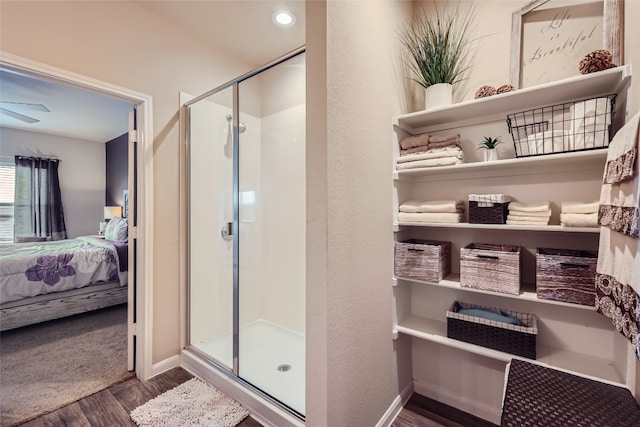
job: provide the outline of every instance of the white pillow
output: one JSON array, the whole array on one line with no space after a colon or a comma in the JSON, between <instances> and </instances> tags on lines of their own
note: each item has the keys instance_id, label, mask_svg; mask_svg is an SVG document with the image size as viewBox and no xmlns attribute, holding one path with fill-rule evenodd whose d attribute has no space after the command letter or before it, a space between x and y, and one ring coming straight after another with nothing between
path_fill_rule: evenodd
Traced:
<instances>
[{"instance_id":1,"label":"white pillow","mask_svg":"<svg viewBox=\"0 0 640 427\"><path fill-rule=\"evenodd\" d=\"M105 229L104 233L105 239L118 242L127 242L128 238L128 222L127 218L113 217L108 223Z\"/></svg>"}]
</instances>

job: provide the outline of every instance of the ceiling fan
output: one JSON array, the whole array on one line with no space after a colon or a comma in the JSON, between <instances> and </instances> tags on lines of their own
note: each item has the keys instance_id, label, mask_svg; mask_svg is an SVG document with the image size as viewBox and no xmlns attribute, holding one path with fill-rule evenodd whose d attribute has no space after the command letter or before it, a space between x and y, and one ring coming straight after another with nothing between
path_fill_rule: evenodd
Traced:
<instances>
[{"instance_id":1,"label":"ceiling fan","mask_svg":"<svg viewBox=\"0 0 640 427\"><path fill-rule=\"evenodd\" d=\"M51 112L44 104L25 103L2 101L0 101L0 113L18 120L31 124L39 122L41 120L14 111L14 109L30 111L47 112Z\"/></svg>"}]
</instances>

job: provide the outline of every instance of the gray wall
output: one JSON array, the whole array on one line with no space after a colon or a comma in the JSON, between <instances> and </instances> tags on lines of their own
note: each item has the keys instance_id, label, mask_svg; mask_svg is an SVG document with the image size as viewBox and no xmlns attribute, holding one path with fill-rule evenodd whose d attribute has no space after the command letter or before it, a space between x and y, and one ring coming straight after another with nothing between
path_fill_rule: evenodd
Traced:
<instances>
[{"instance_id":1,"label":"gray wall","mask_svg":"<svg viewBox=\"0 0 640 427\"><path fill-rule=\"evenodd\" d=\"M105 150L106 162L105 160L106 174L105 206L123 206L123 191L128 188L128 134L126 133L110 141L105 144Z\"/></svg>"}]
</instances>

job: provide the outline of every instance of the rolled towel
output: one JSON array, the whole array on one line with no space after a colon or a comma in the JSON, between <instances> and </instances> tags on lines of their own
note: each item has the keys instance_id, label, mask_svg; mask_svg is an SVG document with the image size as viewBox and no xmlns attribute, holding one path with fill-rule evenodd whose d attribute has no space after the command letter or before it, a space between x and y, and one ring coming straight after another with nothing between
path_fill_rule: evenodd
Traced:
<instances>
[{"instance_id":1,"label":"rolled towel","mask_svg":"<svg viewBox=\"0 0 640 427\"><path fill-rule=\"evenodd\" d=\"M513 210L509 209L508 216L513 217L513 219L517 219L519 217L538 217L549 218L551 215L551 210L543 211L525 211Z\"/></svg>"},{"instance_id":2,"label":"rolled towel","mask_svg":"<svg viewBox=\"0 0 640 427\"><path fill-rule=\"evenodd\" d=\"M521 220L511 220L507 219L506 221L507 225L548 225L548 220L539 221Z\"/></svg>"},{"instance_id":3,"label":"rolled towel","mask_svg":"<svg viewBox=\"0 0 640 427\"><path fill-rule=\"evenodd\" d=\"M509 206L509 210L529 212L537 212L541 211L545 212L550 210L550 201L539 201L537 202L524 203L522 202L511 202Z\"/></svg>"},{"instance_id":4,"label":"rolled towel","mask_svg":"<svg viewBox=\"0 0 640 427\"><path fill-rule=\"evenodd\" d=\"M429 149L423 152L405 155L401 155L397 160L398 163L402 163L412 161L424 160L428 159L437 158L452 157L456 157L462 160L464 159L463 151L460 147L457 146L453 147L444 147L447 149Z\"/></svg>"},{"instance_id":5,"label":"rolled towel","mask_svg":"<svg viewBox=\"0 0 640 427\"><path fill-rule=\"evenodd\" d=\"M403 222L422 222L445 223L458 223L464 221L464 215L461 213L418 213L398 212L398 221Z\"/></svg>"},{"instance_id":6,"label":"rolled towel","mask_svg":"<svg viewBox=\"0 0 640 427\"><path fill-rule=\"evenodd\" d=\"M534 134L527 137L527 144L526 149L528 152L522 154L527 155L531 155L557 153L570 150L570 143L569 132L565 130L554 130L552 131L547 131ZM524 152L526 146L521 146Z\"/></svg>"},{"instance_id":7,"label":"rolled towel","mask_svg":"<svg viewBox=\"0 0 640 427\"><path fill-rule=\"evenodd\" d=\"M429 137L429 142L437 144L438 143L445 143L453 141L459 141L460 135L458 134L453 134L449 135L437 136L437 135Z\"/></svg>"},{"instance_id":8,"label":"rolled towel","mask_svg":"<svg viewBox=\"0 0 640 427\"><path fill-rule=\"evenodd\" d=\"M397 164L397 169L399 170L426 167L445 166L460 164L464 162L457 157L453 156L449 156L451 157L446 157L431 159L407 162Z\"/></svg>"},{"instance_id":9,"label":"rolled towel","mask_svg":"<svg viewBox=\"0 0 640 427\"><path fill-rule=\"evenodd\" d=\"M604 97L600 98L594 98L582 101L578 101L574 102L571 108L572 127L573 129L593 127L596 129L602 129L611 124L611 102L608 97Z\"/></svg>"},{"instance_id":10,"label":"rolled towel","mask_svg":"<svg viewBox=\"0 0 640 427\"><path fill-rule=\"evenodd\" d=\"M402 149L407 149L420 146L427 146L429 141L429 134L420 134L418 135L411 135L404 138L400 141L400 145Z\"/></svg>"},{"instance_id":11,"label":"rolled towel","mask_svg":"<svg viewBox=\"0 0 640 427\"><path fill-rule=\"evenodd\" d=\"M572 139L573 142L571 148L573 150L581 150L593 148L599 148L608 146L609 142L609 134L608 129L597 129L599 130L584 128L578 128L573 130Z\"/></svg>"},{"instance_id":12,"label":"rolled towel","mask_svg":"<svg viewBox=\"0 0 640 427\"><path fill-rule=\"evenodd\" d=\"M427 201L422 201L410 200L400 204L399 209L400 212L415 213L424 213L428 212L443 213L448 213L462 212L464 209L464 203L461 201L449 200Z\"/></svg>"},{"instance_id":13,"label":"rolled towel","mask_svg":"<svg viewBox=\"0 0 640 427\"><path fill-rule=\"evenodd\" d=\"M561 213L576 213L580 214L597 213L599 208L599 201L591 202L587 203L581 202L566 201L561 203Z\"/></svg>"},{"instance_id":14,"label":"rolled towel","mask_svg":"<svg viewBox=\"0 0 640 427\"><path fill-rule=\"evenodd\" d=\"M561 213L561 225L568 227L598 227L598 213L589 213L585 214L581 213Z\"/></svg>"}]
</instances>

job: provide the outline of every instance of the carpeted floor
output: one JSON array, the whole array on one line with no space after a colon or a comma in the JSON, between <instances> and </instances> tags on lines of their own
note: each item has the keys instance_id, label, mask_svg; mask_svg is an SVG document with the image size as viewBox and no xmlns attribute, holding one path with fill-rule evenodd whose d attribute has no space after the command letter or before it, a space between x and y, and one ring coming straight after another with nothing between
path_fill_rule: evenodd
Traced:
<instances>
[{"instance_id":1,"label":"carpeted floor","mask_svg":"<svg viewBox=\"0 0 640 427\"><path fill-rule=\"evenodd\" d=\"M66 405L131 377L135 374L127 371L127 317L126 304L104 309L0 333L0 425L4 427L16 425Z\"/></svg>"}]
</instances>

